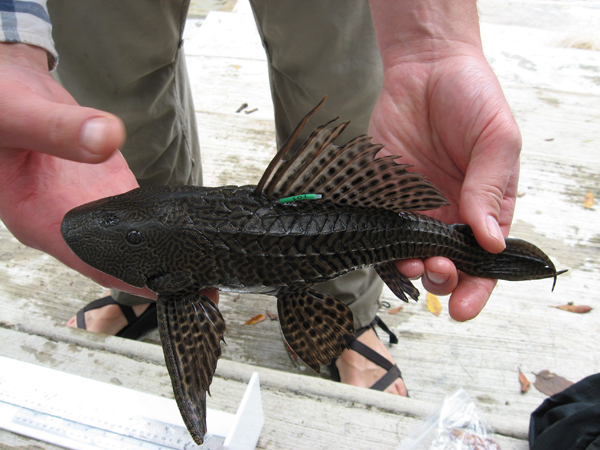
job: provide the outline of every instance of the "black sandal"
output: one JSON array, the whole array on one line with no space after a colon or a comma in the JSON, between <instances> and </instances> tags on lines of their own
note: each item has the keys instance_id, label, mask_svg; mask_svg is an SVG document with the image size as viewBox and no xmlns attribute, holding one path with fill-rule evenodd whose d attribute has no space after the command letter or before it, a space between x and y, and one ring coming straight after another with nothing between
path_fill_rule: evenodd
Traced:
<instances>
[{"instance_id":1,"label":"black sandal","mask_svg":"<svg viewBox=\"0 0 600 450\"><path fill-rule=\"evenodd\" d=\"M138 317L135 313L132 307L117 303L110 295L109 296L93 301L77 312L77 327L81 329L86 329L85 316L85 312L114 304L119 306L128 323L129 324L119 331L116 336L135 340L148 331L158 327L156 307L156 302L152 302L142 314Z\"/></svg>"},{"instance_id":2,"label":"black sandal","mask_svg":"<svg viewBox=\"0 0 600 450\"><path fill-rule=\"evenodd\" d=\"M383 391L394 382L398 378L402 379L401 372L397 365L391 362L386 358L356 339L371 327L375 332L375 326L378 326L389 335L390 344L398 344L398 338L377 315L370 324L357 330L354 336L345 336L348 347L365 357L386 370L386 374L370 387L370 389ZM340 375L336 363L337 359L335 357L329 365L332 380L340 382Z\"/></svg>"}]
</instances>

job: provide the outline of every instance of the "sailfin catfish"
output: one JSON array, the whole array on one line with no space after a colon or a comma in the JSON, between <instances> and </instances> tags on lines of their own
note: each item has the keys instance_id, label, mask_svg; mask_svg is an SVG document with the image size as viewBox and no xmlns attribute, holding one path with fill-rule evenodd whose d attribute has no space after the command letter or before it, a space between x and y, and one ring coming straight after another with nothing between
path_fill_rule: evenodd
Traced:
<instances>
[{"instance_id":1,"label":"sailfin catfish","mask_svg":"<svg viewBox=\"0 0 600 450\"><path fill-rule=\"evenodd\" d=\"M201 444L205 431L205 396L215 371L226 326L216 305L198 292L207 289L277 295L280 322L285 337L292 349L316 371L346 348L346 337L354 332L352 313L342 302L311 287L361 268L373 267L401 300L417 299L419 293L408 279L395 270L392 260L441 256L449 257L461 272L482 277L516 280L554 278L559 274L550 259L537 246L508 238L506 251L494 255L481 248L467 225L450 225L414 212L447 206L447 199L422 175L411 171L394 156L375 158L382 145L372 143L368 136L358 136L341 147L333 144L348 124L332 125L333 121L315 129L295 154L290 155L290 148L317 107L304 118L275 157L256 186L211 187L171 186L141 188L76 207L65 215L61 230L66 243L84 262L135 287L147 287L158 293L158 317L162 344L177 403L194 440Z\"/></svg>"}]
</instances>

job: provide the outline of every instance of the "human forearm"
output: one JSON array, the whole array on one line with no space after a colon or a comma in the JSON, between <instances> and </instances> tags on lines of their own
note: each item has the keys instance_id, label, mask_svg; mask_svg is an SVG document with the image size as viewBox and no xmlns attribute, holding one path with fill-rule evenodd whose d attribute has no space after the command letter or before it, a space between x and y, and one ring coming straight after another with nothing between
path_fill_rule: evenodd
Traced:
<instances>
[{"instance_id":1,"label":"human forearm","mask_svg":"<svg viewBox=\"0 0 600 450\"><path fill-rule=\"evenodd\" d=\"M20 43L12 43L0 42L0 65L7 64L17 64L20 66L35 70L48 73L48 63L47 52L42 48L31 45Z\"/></svg>"},{"instance_id":2,"label":"human forearm","mask_svg":"<svg viewBox=\"0 0 600 450\"><path fill-rule=\"evenodd\" d=\"M45 68L53 69L57 61L57 54L52 37L52 27L46 4L46 0L30 0L26 2L8 0L4 0L4 7L0 16L0 42L5 43L18 43L27 44L33 47L45 50L44 61Z\"/></svg>"},{"instance_id":3,"label":"human forearm","mask_svg":"<svg viewBox=\"0 0 600 450\"><path fill-rule=\"evenodd\" d=\"M380 51L384 66L406 59L410 61L428 59L437 59L456 54L470 48L474 51L481 50L481 43L477 10L475 0L369 0Z\"/></svg>"}]
</instances>

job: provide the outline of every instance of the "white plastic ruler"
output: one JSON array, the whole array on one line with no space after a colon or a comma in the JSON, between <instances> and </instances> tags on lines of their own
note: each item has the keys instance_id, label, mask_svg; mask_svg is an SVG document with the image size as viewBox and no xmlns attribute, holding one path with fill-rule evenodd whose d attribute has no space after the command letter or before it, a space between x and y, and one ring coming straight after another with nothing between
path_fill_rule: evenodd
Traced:
<instances>
[{"instance_id":1,"label":"white plastic ruler","mask_svg":"<svg viewBox=\"0 0 600 450\"><path fill-rule=\"evenodd\" d=\"M184 425L174 400L136 391L0 356L0 428L67 448L80 450L97 449L133 450L142 449L160 450L167 449L202 449L207 450L230 449L249 450L255 448L264 422L257 372L252 376L237 413L231 414L211 409L207 410L208 433L205 438L205 443L200 447L195 444Z\"/></svg>"}]
</instances>

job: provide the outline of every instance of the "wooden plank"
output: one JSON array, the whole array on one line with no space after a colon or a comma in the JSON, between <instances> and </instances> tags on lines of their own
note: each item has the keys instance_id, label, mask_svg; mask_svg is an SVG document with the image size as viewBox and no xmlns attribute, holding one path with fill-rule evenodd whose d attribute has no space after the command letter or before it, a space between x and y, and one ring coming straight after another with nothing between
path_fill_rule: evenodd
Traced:
<instances>
[{"instance_id":1,"label":"wooden plank","mask_svg":"<svg viewBox=\"0 0 600 450\"><path fill-rule=\"evenodd\" d=\"M411 431L431 406L422 402L400 398L317 379L310 379L297 375L287 375L283 381L280 372L222 361L211 388L212 396L208 398L208 407L235 413L252 371L259 371L265 418L265 426L257 447L279 449L340 448L392 448ZM120 355L122 339L107 336L102 348L97 342L87 341L86 334L73 330L61 330L53 341L41 336L0 328L0 338L5 344L0 351L1 355L157 395L172 397L169 379L158 349L153 345L127 341L130 346L128 355ZM524 449L523 442L514 438L499 436L498 440L504 448ZM298 388L303 382L306 388Z\"/></svg>"}]
</instances>

